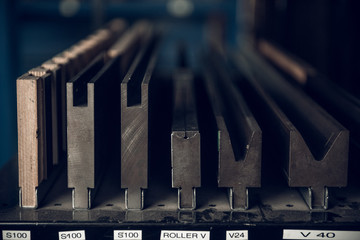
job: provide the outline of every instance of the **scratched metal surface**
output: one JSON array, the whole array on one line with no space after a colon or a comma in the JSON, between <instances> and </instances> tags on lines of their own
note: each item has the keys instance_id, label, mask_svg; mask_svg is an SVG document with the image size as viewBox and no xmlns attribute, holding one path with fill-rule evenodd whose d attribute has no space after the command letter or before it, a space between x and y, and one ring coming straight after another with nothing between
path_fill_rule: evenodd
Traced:
<instances>
[{"instance_id":1,"label":"scratched metal surface","mask_svg":"<svg viewBox=\"0 0 360 240\"><path fill-rule=\"evenodd\" d=\"M214 60L208 62L204 68L205 82L213 113L216 120L216 129L208 129L217 132L219 162L218 169L218 186L229 188L229 198L233 209L247 209L249 200L248 195L248 188L257 187L261 187L262 134L261 130L253 114L244 99L241 93L237 91L235 86L232 82L234 78L226 63L222 58L222 56L213 54L213 56L207 58Z\"/></svg>"},{"instance_id":2,"label":"scratched metal surface","mask_svg":"<svg viewBox=\"0 0 360 240\"><path fill-rule=\"evenodd\" d=\"M305 187L311 189L312 197L307 197L310 207L327 208L327 188L334 187L343 187L347 185L348 165L349 131L301 91L288 83L254 53L244 52L244 55L236 58L236 65L241 71L240 76L247 80L241 81L253 86L249 88L242 84L243 92L248 94L248 101L254 111L264 130L264 136L268 136L268 142L264 144L271 148L277 147L283 166L283 171L287 177L288 185L292 187ZM263 72L259 73L258 68L262 68Z\"/></svg>"},{"instance_id":3,"label":"scratched metal surface","mask_svg":"<svg viewBox=\"0 0 360 240\"><path fill-rule=\"evenodd\" d=\"M142 45L134 61L130 67L121 84L121 159L121 187L126 189L125 200L126 209L142 209L144 200L144 190L148 188L148 135L149 129L148 125L149 119L149 89L153 71L156 63L157 55L154 50L154 36L150 25L148 31L144 36Z\"/></svg>"},{"instance_id":4,"label":"scratched metal surface","mask_svg":"<svg viewBox=\"0 0 360 240\"><path fill-rule=\"evenodd\" d=\"M288 188L285 183L274 186L266 186L251 192L254 202L246 211L231 211L225 191L218 188L209 186L198 190L199 194L197 210L189 211L177 211L177 190L165 185L161 182L154 181L149 184L154 187L148 189L144 210L140 211L125 210L124 201L124 191L119 189L119 183L112 180L117 173L115 168L106 173L92 210L72 210L71 201L71 190L67 189L65 172L58 178L49 194L38 209L26 209L17 207L16 158L2 168L0 180L2 184L0 190L0 227L6 225L34 225L70 224L74 226L83 226L90 224L110 226L114 225L119 226L146 226L150 225L157 226L167 225L177 227L198 224L193 226L215 226L223 224L227 226L255 226L259 227L271 225L275 227L288 225L295 226L325 226L329 228L360 227L360 186L353 185L346 188L332 190L333 197L328 210L310 211L298 191L293 188Z\"/></svg>"},{"instance_id":5,"label":"scratched metal surface","mask_svg":"<svg viewBox=\"0 0 360 240\"><path fill-rule=\"evenodd\" d=\"M173 82L174 89L173 110L173 115L171 139L171 155L172 187L178 189L178 205L179 209L192 209L196 208L196 188L201 187L201 172L200 133L198 127L198 123L195 98L194 83L194 77L192 72L185 68L174 71Z\"/></svg>"}]
</instances>

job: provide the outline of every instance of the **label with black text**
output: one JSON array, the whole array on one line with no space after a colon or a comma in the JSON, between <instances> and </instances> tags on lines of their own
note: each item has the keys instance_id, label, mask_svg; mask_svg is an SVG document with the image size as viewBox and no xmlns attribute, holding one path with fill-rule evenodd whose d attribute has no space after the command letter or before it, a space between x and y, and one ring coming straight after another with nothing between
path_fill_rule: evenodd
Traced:
<instances>
[{"instance_id":1,"label":"label with black text","mask_svg":"<svg viewBox=\"0 0 360 240\"><path fill-rule=\"evenodd\" d=\"M2 239L5 240L31 240L31 233L30 231L14 230L3 230L2 233Z\"/></svg>"},{"instance_id":2,"label":"label with black text","mask_svg":"<svg viewBox=\"0 0 360 240\"><path fill-rule=\"evenodd\" d=\"M323 230L325 231L317 230L292 230L284 229L283 234L283 239L287 239L294 240L303 239L314 240L323 239L344 240L356 240L360 239L360 232L358 231L339 231Z\"/></svg>"},{"instance_id":3,"label":"label with black text","mask_svg":"<svg viewBox=\"0 0 360 240\"><path fill-rule=\"evenodd\" d=\"M244 240L248 240L248 231L246 230L228 230L230 231L226 231L226 240L237 240L239 239Z\"/></svg>"},{"instance_id":4,"label":"label with black text","mask_svg":"<svg viewBox=\"0 0 360 240\"><path fill-rule=\"evenodd\" d=\"M85 233L85 231L84 230L81 230L77 231L69 231L59 232L59 240L86 240Z\"/></svg>"},{"instance_id":5,"label":"label with black text","mask_svg":"<svg viewBox=\"0 0 360 240\"><path fill-rule=\"evenodd\" d=\"M142 240L142 231L140 230L114 230L114 240Z\"/></svg>"},{"instance_id":6,"label":"label with black text","mask_svg":"<svg viewBox=\"0 0 360 240\"><path fill-rule=\"evenodd\" d=\"M210 231L174 231L162 230L160 240L190 240L188 239L195 240L209 240L210 238Z\"/></svg>"}]
</instances>

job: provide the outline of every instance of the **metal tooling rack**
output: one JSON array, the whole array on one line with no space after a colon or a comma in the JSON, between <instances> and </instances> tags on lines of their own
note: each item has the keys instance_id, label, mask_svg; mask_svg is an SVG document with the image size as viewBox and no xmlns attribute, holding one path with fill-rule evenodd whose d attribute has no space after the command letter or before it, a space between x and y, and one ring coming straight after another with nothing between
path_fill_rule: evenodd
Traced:
<instances>
[{"instance_id":1,"label":"metal tooling rack","mask_svg":"<svg viewBox=\"0 0 360 240\"><path fill-rule=\"evenodd\" d=\"M248 210L240 210L234 211L230 209L226 190L218 188L213 184L208 184L197 191L198 201L196 210L177 210L177 189L172 189L169 182L165 187L162 179L150 179L150 184L145 204L144 210L138 211L125 210L124 201L124 192L120 189L119 181L113 182L119 177L110 170L104 177L92 210L72 210L71 201L71 189L66 189L66 173L65 166L61 171L59 177L55 180L48 195L37 209L20 208L18 202L18 178L17 159L13 158L0 168L0 231L8 231L15 230L31 232L31 239L59 239L59 232L85 230L86 239L114 239L114 230L142 230L142 239L160 239L161 230L210 231L210 239L226 239L226 231L235 230L248 230L248 239L282 239L284 229L298 229L330 231L360 231L360 187L354 178L346 188L330 189L331 197L328 210L310 210L305 201L297 189L289 188L283 180L278 177L273 182L265 183L258 189L251 189L250 194L251 203ZM137 5L138 9L131 7L129 2L124 2L125 8L120 4L112 3L104 9L109 13L109 17L120 15L131 18L142 9L142 14L149 18L156 18L159 13L158 6L164 11L163 3L156 3L148 8L141 7L142 1L138 1ZM42 4L35 5L24 1L20 10L25 20L35 15L40 19L48 17L48 12L42 9ZM205 4L202 9L197 8L197 15L202 16L206 15L211 9L220 8L224 11L234 10L232 4ZM230 37L230 43L234 44L237 34L235 29L245 23L236 23L237 16L232 13L229 18L230 26L227 33ZM86 13L91 10L86 2L80 10L80 19L86 19ZM194 26L188 34L189 42L200 41L190 35L198 30ZM186 30L182 24L178 32ZM28 45L35 41L27 41ZM289 23L282 20L282 24ZM4 239L1 234L0 239ZM321 38L316 39L320 42Z\"/></svg>"},{"instance_id":2,"label":"metal tooling rack","mask_svg":"<svg viewBox=\"0 0 360 240\"><path fill-rule=\"evenodd\" d=\"M38 209L19 208L17 204L18 196L16 159L12 159L1 171L1 187L0 230L14 230L31 231L31 239L58 239L58 232L77 230L85 230L86 239L113 239L113 230L142 230L142 239L160 239L160 232L166 230L210 231L210 239L225 239L226 230L248 230L248 239L282 239L283 229L332 230L340 230L355 231L360 229L360 187L350 186L343 189L333 189L331 193L333 197L328 210L311 211L297 190L289 188L285 185L267 186L251 192L251 198L253 203L247 211L230 211L226 192L215 188L199 189L198 196L198 210L182 211L177 210L177 189L166 188L159 183L153 183L147 193L148 200L143 211L125 210L124 205L124 194L112 180L114 173L109 172L104 179L93 209L89 210L71 210L71 190L67 189L65 184L66 178L64 170L55 182L50 192Z\"/></svg>"}]
</instances>

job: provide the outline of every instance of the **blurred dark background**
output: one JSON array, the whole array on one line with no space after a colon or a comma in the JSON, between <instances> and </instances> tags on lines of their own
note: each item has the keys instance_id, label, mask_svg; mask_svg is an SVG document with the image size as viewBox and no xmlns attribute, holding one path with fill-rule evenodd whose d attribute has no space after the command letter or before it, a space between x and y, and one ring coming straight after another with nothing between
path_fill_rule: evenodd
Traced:
<instances>
[{"instance_id":1,"label":"blurred dark background","mask_svg":"<svg viewBox=\"0 0 360 240\"><path fill-rule=\"evenodd\" d=\"M259 38L266 38L278 44L288 51L303 59L328 77L329 81L333 81L356 96L360 93L359 81L360 75L359 20L360 1L352 0L210 0L106 0L0 0L0 167L12 157L16 155L17 148L16 129L16 78L32 68L40 64L85 37L108 20L117 17L126 18L130 23L141 18L151 19L168 30L167 35L162 44L161 65L165 71L172 68L176 63L169 61L176 54L175 41L184 41L188 47L190 65L196 68L197 62L196 54L203 46L205 41L206 25L210 21L220 21L224 28L222 39L230 49Z\"/></svg>"},{"instance_id":2,"label":"blurred dark background","mask_svg":"<svg viewBox=\"0 0 360 240\"><path fill-rule=\"evenodd\" d=\"M360 91L359 80L360 82L360 49L359 45L360 39L360 1L352 0L257 0L255 8L255 34L257 38L265 38L278 44L288 51L309 63L319 71L324 74L332 81L359 97Z\"/></svg>"},{"instance_id":3,"label":"blurred dark background","mask_svg":"<svg viewBox=\"0 0 360 240\"><path fill-rule=\"evenodd\" d=\"M53 56L69 47L88 35L111 19L118 17L126 19L130 24L139 19L149 19L164 27L167 36L162 43L162 65L165 70L174 67L176 63L170 60L175 58L178 42L184 42L188 48L188 58L191 65L196 65L195 54L201 49L205 34L204 23L208 21L209 16L221 14L226 18L227 34L226 38L232 46L236 44L236 31L239 27L236 17L239 2L235 0L222 1L216 0L128 0L34 0L0 0L0 144L0 167L11 158L16 156L17 148L16 95L16 78L32 68L39 65Z\"/></svg>"}]
</instances>

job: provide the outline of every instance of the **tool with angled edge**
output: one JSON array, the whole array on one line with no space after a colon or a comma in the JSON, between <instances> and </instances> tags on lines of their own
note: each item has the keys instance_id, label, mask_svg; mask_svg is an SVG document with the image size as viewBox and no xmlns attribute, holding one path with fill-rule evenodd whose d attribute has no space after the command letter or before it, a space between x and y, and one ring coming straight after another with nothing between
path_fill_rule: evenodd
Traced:
<instances>
[{"instance_id":1,"label":"tool with angled edge","mask_svg":"<svg viewBox=\"0 0 360 240\"><path fill-rule=\"evenodd\" d=\"M249 194L248 189L252 187L261 187L261 168L262 146L262 132L257 122L242 96L233 83L234 77L222 56L214 53L208 55L205 61L207 65L204 69L204 73L205 83L215 119L216 119L218 142L218 187L225 187L229 189L229 201L231 209L247 209L249 206Z\"/></svg>"},{"instance_id":2,"label":"tool with angled edge","mask_svg":"<svg viewBox=\"0 0 360 240\"><path fill-rule=\"evenodd\" d=\"M272 144L279 149L277 157L282 160L285 176L290 187L299 187L306 201L310 208L328 208L328 187L343 187L347 185L347 174L349 139L349 133L346 129L306 95L288 83L264 61L255 54L243 49L235 58L235 63L246 77L251 87L245 92L250 93L249 98L253 97L254 109L257 109L263 120L264 131L272 136Z\"/></svg>"},{"instance_id":3,"label":"tool with angled edge","mask_svg":"<svg viewBox=\"0 0 360 240\"><path fill-rule=\"evenodd\" d=\"M360 167L358 162L360 146L360 100L343 89L335 83L329 80L315 69L299 59L291 55L282 49L265 40L260 40L258 46L259 51L274 65L280 73L288 79L302 86L305 92L311 96L317 102L348 129L350 130L350 155L354 156L354 158L350 157L349 162L349 169L359 171ZM348 177L355 177L359 174L354 172L355 173L351 176Z\"/></svg>"}]
</instances>

